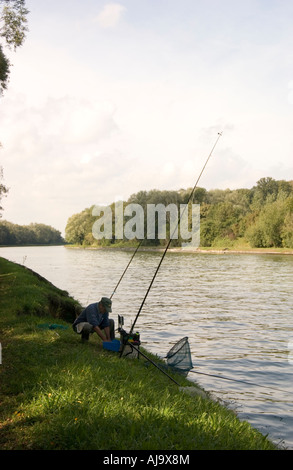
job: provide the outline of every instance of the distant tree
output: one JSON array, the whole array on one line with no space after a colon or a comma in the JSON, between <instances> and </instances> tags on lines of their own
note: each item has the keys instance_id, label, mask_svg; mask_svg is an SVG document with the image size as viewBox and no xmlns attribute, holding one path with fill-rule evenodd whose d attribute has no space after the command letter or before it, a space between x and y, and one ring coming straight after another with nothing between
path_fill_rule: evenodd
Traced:
<instances>
[{"instance_id":1,"label":"distant tree","mask_svg":"<svg viewBox=\"0 0 293 470\"><path fill-rule=\"evenodd\" d=\"M278 182L271 177L264 177L257 181L257 189L262 195L264 200L266 199L268 195L274 195L276 196L278 192Z\"/></svg>"},{"instance_id":2,"label":"distant tree","mask_svg":"<svg viewBox=\"0 0 293 470\"><path fill-rule=\"evenodd\" d=\"M258 181L256 186L252 188L252 206L256 209L261 209L266 202L274 202L277 197L279 189L278 182L271 177L263 177Z\"/></svg>"},{"instance_id":3,"label":"distant tree","mask_svg":"<svg viewBox=\"0 0 293 470\"><path fill-rule=\"evenodd\" d=\"M48 244L61 243L64 241L63 240L61 236L61 232L48 225L42 224L29 224L28 228L32 234L32 238L34 238L36 244Z\"/></svg>"},{"instance_id":4,"label":"distant tree","mask_svg":"<svg viewBox=\"0 0 293 470\"><path fill-rule=\"evenodd\" d=\"M206 201L209 204L213 204L223 203L227 201L227 197L232 193L232 190L228 189L223 190L221 189L211 189L213 190L209 190L207 194Z\"/></svg>"},{"instance_id":5,"label":"distant tree","mask_svg":"<svg viewBox=\"0 0 293 470\"><path fill-rule=\"evenodd\" d=\"M291 196L285 201L286 209L286 214L281 232L281 234L283 246L290 248L293 248L293 196Z\"/></svg>"},{"instance_id":6,"label":"distant tree","mask_svg":"<svg viewBox=\"0 0 293 470\"><path fill-rule=\"evenodd\" d=\"M285 201L277 200L277 201L264 205L264 206L259 216L254 225L249 228L246 234L246 236L251 245L257 247L282 247L282 233L284 221L286 214L286 206Z\"/></svg>"},{"instance_id":7,"label":"distant tree","mask_svg":"<svg viewBox=\"0 0 293 470\"><path fill-rule=\"evenodd\" d=\"M240 239L254 247L293 246L293 181L277 181L269 177L260 179L252 189L245 189L225 190L215 189L207 191L203 188L196 188L192 202L200 204L200 246L207 246L232 247ZM186 204L193 188L181 189L177 191L163 191L159 190L141 191L131 195L127 201L122 202L124 210L130 204L138 204L144 209L145 237L147 237L147 223L146 218L148 205L156 206L161 205L166 209L170 205ZM116 242L114 237L110 240L95 240L91 230L96 219L91 214L92 209L86 209L79 214L76 214L69 218L66 228L66 240L70 243L75 243L85 245L108 245ZM146 241L146 245L165 245L170 236L170 215L169 208L166 212L166 237L161 238L158 231L159 225L158 215L155 213L155 237ZM111 206L112 212L112 233L115 233L114 219L115 205L114 202ZM124 213L124 228L134 215ZM172 246L176 244L180 246L182 239L172 241ZM189 230L191 227L191 220L189 216ZM124 236L123 243L129 241Z\"/></svg>"},{"instance_id":8,"label":"distant tree","mask_svg":"<svg viewBox=\"0 0 293 470\"><path fill-rule=\"evenodd\" d=\"M129 198L127 202L130 203L134 203L139 204L144 208L146 207L148 196L148 192L146 191L139 191L138 193L132 194Z\"/></svg>"},{"instance_id":9,"label":"distant tree","mask_svg":"<svg viewBox=\"0 0 293 470\"><path fill-rule=\"evenodd\" d=\"M207 218L202 220L201 219L200 230L200 245L206 247L210 247L217 236L217 229L213 220Z\"/></svg>"},{"instance_id":10,"label":"distant tree","mask_svg":"<svg viewBox=\"0 0 293 470\"><path fill-rule=\"evenodd\" d=\"M263 229L259 221L258 220L255 224L248 227L245 233L245 237L246 239L249 243L251 247L255 248L259 248L266 247L266 243L265 242Z\"/></svg>"},{"instance_id":11,"label":"distant tree","mask_svg":"<svg viewBox=\"0 0 293 470\"><path fill-rule=\"evenodd\" d=\"M51 244L63 244L64 242L60 232L52 227L44 224L33 224L21 226L7 221L0 221L0 245L16 246L19 245L36 245L40 244L44 245Z\"/></svg>"},{"instance_id":12,"label":"distant tree","mask_svg":"<svg viewBox=\"0 0 293 470\"><path fill-rule=\"evenodd\" d=\"M293 212L287 214L284 220L284 224L281 232L282 242L284 247L293 248Z\"/></svg>"},{"instance_id":13,"label":"distant tree","mask_svg":"<svg viewBox=\"0 0 293 470\"><path fill-rule=\"evenodd\" d=\"M201 204L207 201L207 191L205 188L197 187L193 192L192 199L192 203L197 204ZM193 188L189 188L187 189L180 189L178 192L179 196L180 194L181 202L182 204L186 204L190 197Z\"/></svg>"},{"instance_id":14,"label":"distant tree","mask_svg":"<svg viewBox=\"0 0 293 470\"><path fill-rule=\"evenodd\" d=\"M3 245L9 245L11 240L9 228L4 225L0 223L0 246Z\"/></svg>"},{"instance_id":15,"label":"distant tree","mask_svg":"<svg viewBox=\"0 0 293 470\"><path fill-rule=\"evenodd\" d=\"M212 227L213 238L223 238L227 237L231 239L235 239L236 235L234 231L237 223L239 219L241 212L237 207L235 208L232 203L226 202L221 202L210 206L207 218L209 222L210 231ZM201 228L202 230L202 223Z\"/></svg>"},{"instance_id":16,"label":"distant tree","mask_svg":"<svg viewBox=\"0 0 293 470\"><path fill-rule=\"evenodd\" d=\"M293 188L292 184L288 181L283 180L279 180L278 182L277 180L278 188L278 197L280 194L284 197L289 197L292 193L293 195Z\"/></svg>"},{"instance_id":17,"label":"distant tree","mask_svg":"<svg viewBox=\"0 0 293 470\"><path fill-rule=\"evenodd\" d=\"M238 209L244 214L248 213L250 209L251 197L251 190L241 188L243 189L237 189L232 191L226 195L225 202L230 203L233 205L234 209Z\"/></svg>"},{"instance_id":18,"label":"distant tree","mask_svg":"<svg viewBox=\"0 0 293 470\"><path fill-rule=\"evenodd\" d=\"M205 202L206 200L207 195L207 191L205 188L201 188L199 187L197 188L196 188L193 194L192 201L193 203L197 204L201 204Z\"/></svg>"},{"instance_id":19,"label":"distant tree","mask_svg":"<svg viewBox=\"0 0 293 470\"><path fill-rule=\"evenodd\" d=\"M84 240L85 240L86 236L92 232L92 227L95 219L92 215L92 208L88 208L81 212L82 213L75 214L69 218L66 226L65 233L65 238L68 243L73 244L83 244Z\"/></svg>"},{"instance_id":20,"label":"distant tree","mask_svg":"<svg viewBox=\"0 0 293 470\"><path fill-rule=\"evenodd\" d=\"M163 191L154 189L149 191L141 191L137 193L130 196L127 202L130 203L134 203L139 204L145 209L147 204L163 204L167 205L171 203L180 204L181 200L181 197L178 191L164 190Z\"/></svg>"}]
</instances>

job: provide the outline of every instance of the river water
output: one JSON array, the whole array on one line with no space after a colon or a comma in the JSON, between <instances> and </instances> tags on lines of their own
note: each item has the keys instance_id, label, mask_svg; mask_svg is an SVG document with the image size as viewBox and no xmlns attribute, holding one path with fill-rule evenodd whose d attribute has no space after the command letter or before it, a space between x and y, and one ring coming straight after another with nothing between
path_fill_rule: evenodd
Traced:
<instances>
[{"instance_id":1,"label":"river water","mask_svg":"<svg viewBox=\"0 0 293 470\"><path fill-rule=\"evenodd\" d=\"M247 421L282 447L293 450L293 255L233 254L190 254L168 251L135 326L135 330L140 332L142 344L152 352L163 358L172 346L184 336L188 335L194 368L187 376L237 412L239 418ZM102 296L110 296L132 255L130 251L114 250L79 250L59 247L0 247L0 256L31 268L71 295L85 305L98 300ZM117 325L117 313L124 316L126 330L130 329L163 253L139 251L132 262L113 298L113 317ZM228 380L210 375L215 375L233 379Z\"/></svg>"}]
</instances>

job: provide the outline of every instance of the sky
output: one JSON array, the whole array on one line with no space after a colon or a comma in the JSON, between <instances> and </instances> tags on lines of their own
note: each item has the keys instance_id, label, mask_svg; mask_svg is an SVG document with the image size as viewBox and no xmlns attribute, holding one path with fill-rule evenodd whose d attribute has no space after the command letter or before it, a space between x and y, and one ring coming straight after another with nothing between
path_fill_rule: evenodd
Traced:
<instances>
[{"instance_id":1,"label":"sky","mask_svg":"<svg viewBox=\"0 0 293 470\"><path fill-rule=\"evenodd\" d=\"M15 52L6 50L13 65L8 88L0 99L0 164L3 168L5 185L10 188L8 196L2 200L3 211L2 218L16 224L45 223L64 233L68 217L96 204L109 204L120 199L127 200L129 196L141 190L176 190L193 186L218 136L218 132L223 132L198 185L208 189L223 189L252 188L261 177L293 180L293 0L133 0L110 1L104 0L27 0L29 30L24 45Z\"/></svg>"}]
</instances>

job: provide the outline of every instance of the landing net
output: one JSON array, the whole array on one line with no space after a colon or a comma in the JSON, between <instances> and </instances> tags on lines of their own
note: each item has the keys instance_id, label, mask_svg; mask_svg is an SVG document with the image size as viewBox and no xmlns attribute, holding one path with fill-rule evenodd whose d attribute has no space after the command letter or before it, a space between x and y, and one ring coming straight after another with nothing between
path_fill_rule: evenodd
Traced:
<instances>
[{"instance_id":1,"label":"landing net","mask_svg":"<svg viewBox=\"0 0 293 470\"><path fill-rule=\"evenodd\" d=\"M182 374L187 375L189 371L193 368L191 357L190 346L189 347L188 337L184 337L175 344L170 350L167 354L166 358L168 367L175 369Z\"/></svg>"}]
</instances>

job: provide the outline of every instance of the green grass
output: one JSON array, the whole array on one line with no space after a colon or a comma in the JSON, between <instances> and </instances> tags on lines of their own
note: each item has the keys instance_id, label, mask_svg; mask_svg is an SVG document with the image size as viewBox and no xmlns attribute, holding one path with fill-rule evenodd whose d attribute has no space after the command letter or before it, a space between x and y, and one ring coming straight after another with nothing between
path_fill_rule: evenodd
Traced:
<instances>
[{"instance_id":1,"label":"green grass","mask_svg":"<svg viewBox=\"0 0 293 470\"><path fill-rule=\"evenodd\" d=\"M120 358L118 353L103 350L97 335L92 335L88 344L83 344L67 322L74 311L80 308L79 304L54 286L25 268L0 258L0 331L2 347L2 364L0 368L0 449L13 450L37 449L60 450L80 449L87 450L165 450L223 449L275 449L274 445L246 422L241 422L233 412L208 398L184 393L167 377L143 359ZM68 329L53 329L39 328L43 323L57 323ZM191 387L191 383L181 376L172 375L183 387ZM157 363L158 358L146 352Z\"/></svg>"}]
</instances>

